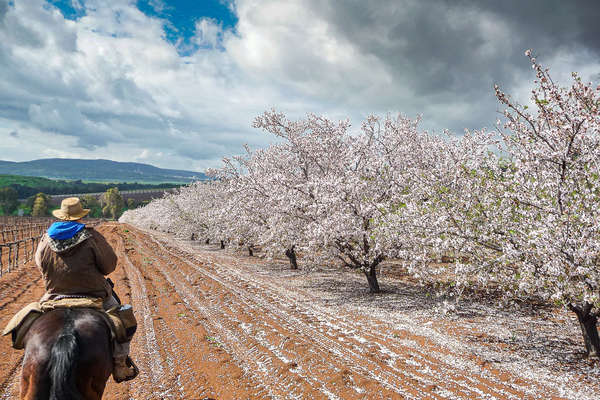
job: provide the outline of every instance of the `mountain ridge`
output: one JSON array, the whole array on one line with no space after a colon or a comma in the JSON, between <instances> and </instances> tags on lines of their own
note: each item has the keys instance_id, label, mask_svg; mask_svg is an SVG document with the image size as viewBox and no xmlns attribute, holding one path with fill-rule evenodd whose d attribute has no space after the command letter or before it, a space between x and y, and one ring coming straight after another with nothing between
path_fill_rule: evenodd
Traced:
<instances>
[{"instance_id":1,"label":"mountain ridge","mask_svg":"<svg viewBox=\"0 0 600 400\"><path fill-rule=\"evenodd\" d=\"M174 183L187 183L197 180L203 180L207 179L206 175L200 172L160 168L148 164L133 162L121 162L104 159L83 159L49 158L21 162L17 162L0 160L0 174L44 177L54 179L104 181Z\"/></svg>"}]
</instances>

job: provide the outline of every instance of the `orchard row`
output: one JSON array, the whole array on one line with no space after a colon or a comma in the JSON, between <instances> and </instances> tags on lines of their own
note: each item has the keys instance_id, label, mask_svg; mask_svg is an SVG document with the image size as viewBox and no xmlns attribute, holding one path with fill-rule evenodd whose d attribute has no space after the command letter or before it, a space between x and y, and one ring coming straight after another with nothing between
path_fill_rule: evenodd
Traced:
<instances>
[{"instance_id":1,"label":"orchard row","mask_svg":"<svg viewBox=\"0 0 600 400\"><path fill-rule=\"evenodd\" d=\"M371 292L380 291L375 268L386 258L403 259L410 273L428 283L445 283L444 287L459 293L466 288L500 291L506 299L540 298L568 306L579 318L588 354L600 353L596 324L600 299L600 116L600 89L583 83L575 73L571 88L559 87L527 51L536 75L531 107L519 105L495 86L496 96L505 107L505 123L492 132L476 131L460 136L430 134L418 129L418 122L401 116L369 116L355 132L347 121L336 122L315 114L298 121L288 120L284 114L269 110L255 120L253 126L275 136L274 144L259 150L246 149L245 155L224 160L224 167L209 172L215 180L195 183L139 209L126 212L120 220L146 227L230 242L245 247L260 246L270 254L286 254L295 268L297 252L308 262L334 261L364 272ZM438 262L443 256L452 260L451 264Z\"/></svg>"}]
</instances>

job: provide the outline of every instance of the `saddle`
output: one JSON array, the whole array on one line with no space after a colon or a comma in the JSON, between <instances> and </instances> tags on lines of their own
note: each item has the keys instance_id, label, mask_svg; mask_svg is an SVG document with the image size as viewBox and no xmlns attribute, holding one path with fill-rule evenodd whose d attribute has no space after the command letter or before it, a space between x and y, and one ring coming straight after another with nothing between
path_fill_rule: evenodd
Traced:
<instances>
[{"instance_id":1,"label":"saddle","mask_svg":"<svg viewBox=\"0 0 600 400\"><path fill-rule=\"evenodd\" d=\"M3 336L11 334L13 348L18 349L24 349L24 339L26 334L35 321L44 313L61 308L85 308L93 310L99 313L105 320L110 329L112 338L119 343L123 343L131 340L137 327L137 323L132 309L130 305L117 306L105 311L103 308L103 302L101 298L81 297L60 297L57 299L31 303L19 311L9 322L2 333Z\"/></svg>"}]
</instances>

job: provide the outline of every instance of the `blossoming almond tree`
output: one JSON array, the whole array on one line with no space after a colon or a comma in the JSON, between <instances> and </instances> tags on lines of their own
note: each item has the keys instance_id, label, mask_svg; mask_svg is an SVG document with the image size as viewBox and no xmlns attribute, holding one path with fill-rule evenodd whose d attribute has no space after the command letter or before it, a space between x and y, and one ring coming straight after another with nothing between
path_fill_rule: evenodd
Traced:
<instances>
[{"instance_id":1,"label":"blossoming almond tree","mask_svg":"<svg viewBox=\"0 0 600 400\"><path fill-rule=\"evenodd\" d=\"M266 176L260 162L257 162L257 157L262 151L253 152L246 146L246 155L223 159L223 167L209 170L208 174L218 180L219 184L224 195L222 204L216 205L220 212L219 219L221 220L220 229L234 245L246 248L252 257L255 245L262 245L262 238L269 229L268 219L272 212L269 202L272 195L270 188L265 183Z\"/></svg>"},{"instance_id":2,"label":"blossoming almond tree","mask_svg":"<svg viewBox=\"0 0 600 400\"><path fill-rule=\"evenodd\" d=\"M169 194L162 198L153 200L146 206L136 209L126 211L118 221L128 223L149 229L154 229L166 232L171 232L180 237L189 238L193 235L199 237L223 239L222 233L225 222L219 218L224 200L225 193L222 184L212 181L196 182L181 188L177 193Z\"/></svg>"},{"instance_id":3,"label":"blossoming almond tree","mask_svg":"<svg viewBox=\"0 0 600 400\"><path fill-rule=\"evenodd\" d=\"M521 225L515 239L519 242L517 248L521 253L520 284L530 292L564 303L579 318L588 354L600 355L600 343L596 326L600 301L600 270L598 266L600 251L600 88L583 83L577 74L573 74L574 82L570 88L561 88L551 78L547 70L541 67L531 53L527 51L537 78L532 97L537 113L530 113L527 106L518 105L496 86L496 96L507 108L504 113L507 121L503 135L505 150L510 155L514 191L506 193L518 209Z\"/></svg>"},{"instance_id":4,"label":"blossoming almond tree","mask_svg":"<svg viewBox=\"0 0 600 400\"><path fill-rule=\"evenodd\" d=\"M408 150L407 146L419 145L415 122L404 118L388 118L384 120L373 116L366 121L359 132L349 133L350 124L346 121L335 123L324 117L309 115L306 120L288 121L283 114L272 111L264 114L256 119L254 126L265 130L284 140L279 147L289 169L279 171L280 193L288 207L283 214L294 217L303 222L302 239L298 246L307 256L322 260L338 260L348 267L362 271L366 276L371 292L380 292L376 269L384 259L398 255L412 239L410 234L403 236L401 241L387 240L375 233L383 227L377 220L395 205L390 203L398 189L395 183L422 161L416 152ZM411 193L407 185L402 185L406 197Z\"/></svg>"},{"instance_id":5,"label":"blossoming almond tree","mask_svg":"<svg viewBox=\"0 0 600 400\"><path fill-rule=\"evenodd\" d=\"M245 162L247 173L241 177L244 183L240 188L256 199L254 203L255 208L261 210L262 216L261 224L263 228L259 240L261 246L269 256L284 253L288 258L292 269L298 269L296 253L296 246L305 240L305 229L312 216L307 207L312 201L309 191L305 190L311 174L304 159L293 151L288 142L271 144L268 148L255 150Z\"/></svg>"},{"instance_id":6,"label":"blossoming almond tree","mask_svg":"<svg viewBox=\"0 0 600 400\"><path fill-rule=\"evenodd\" d=\"M498 275L503 271L497 268L498 263L503 261L506 224L498 206L503 195L498 184L498 178L502 173L497 157L490 149L495 143L493 136L482 131L468 133L460 137L428 135L423 133L418 140L421 146L413 146L412 150L422 162L413 164L411 173L404 176L403 183L412 186L412 197L401 203L413 209L407 216L393 209L384 219L393 228L388 231L392 236L403 226L408 226L414 242L408 270L421 280L434 284L447 280L449 271L454 278L451 282L452 290L458 293L475 282L484 289L489 281L504 282ZM453 261L454 270L450 272L448 266L439 261L450 254Z\"/></svg>"},{"instance_id":7,"label":"blossoming almond tree","mask_svg":"<svg viewBox=\"0 0 600 400\"><path fill-rule=\"evenodd\" d=\"M198 181L181 188L177 194L171 198L172 205L177 211L174 216L179 223L178 234L183 237L190 238L193 233L194 237L207 239L212 238L217 240L225 238L219 234L222 232L221 226L223 222L219 217L218 212L221 210L225 197L222 186L216 182L212 181Z\"/></svg>"},{"instance_id":8,"label":"blossoming almond tree","mask_svg":"<svg viewBox=\"0 0 600 400\"><path fill-rule=\"evenodd\" d=\"M297 251L314 260L336 260L365 274L371 292L380 291L375 268L387 257L400 257L411 262L411 272L432 282L448 269L431 265L431 259L447 253L454 254L454 286L459 290L470 285L501 290L507 299L537 296L564 304L578 316L588 354L599 354L600 348L596 326L600 301L600 275L598 264L600 253L600 176L599 89L583 84L577 75L571 89L560 89L529 53L537 78L533 96L536 112L515 103L496 86L496 97L506 105L507 124L499 142L492 133L472 132L458 138L444 138L417 131L417 122L401 117L369 117L358 132L351 133L348 121L334 122L314 114L295 122L272 110L256 118L254 126L274 135L278 143L227 162L217 174L219 181L206 185L192 185L171 198L161 199L144 208L129 212L122 217L165 230L178 230L182 224L215 237L224 235L244 244L259 244L272 253L286 249L289 256Z\"/></svg>"},{"instance_id":9,"label":"blossoming almond tree","mask_svg":"<svg viewBox=\"0 0 600 400\"><path fill-rule=\"evenodd\" d=\"M174 224L178 222L176 215L172 212L173 210L168 200L164 198L156 199L143 207L132 210L126 210L119 219L119 222L128 223L148 229L158 230L167 232L175 230Z\"/></svg>"}]
</instances>

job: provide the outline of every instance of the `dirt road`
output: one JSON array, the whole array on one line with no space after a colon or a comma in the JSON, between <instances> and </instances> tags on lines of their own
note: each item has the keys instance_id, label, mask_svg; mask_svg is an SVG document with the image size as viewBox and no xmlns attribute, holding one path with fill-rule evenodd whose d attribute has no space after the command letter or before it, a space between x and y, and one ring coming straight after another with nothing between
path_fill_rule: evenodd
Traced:
<instances>
[{"instance_id":1,"label":"dirt road","mask_svg":"<svg viewBox=\"0 0 600 400\"><path fill-rule=\"evenodd\" d=\"M361 307L345 307L338 295L331 295L331 285L310 283L311 275L298 271L289 271L285 265L223 251L211 246L175 241L164 235L146 233L129 226L113 223L98 227L118 253L119 265L112 278L123 301L133 304L140 326L132 345L132 352L141 370L140 376L132 382L117 385L110 378L105 395L107 399L441 399L453 398L480 399L598 398L596 388L587 389L545 369L522 371L494 363L469 349L460 327L449 323L440 325L434 320L422 324L391 311L365 313ZM0 279L0 325L4 325L10 317L24 305L39 298L43 292L38 272L31 263ZM0 399L17 398L22 351L11 350L8 338L0 341ZM363 278L349 274L334 282L341 283ZM328 278L335 280L339 273Z\"/></svg>"}]
</instances>

